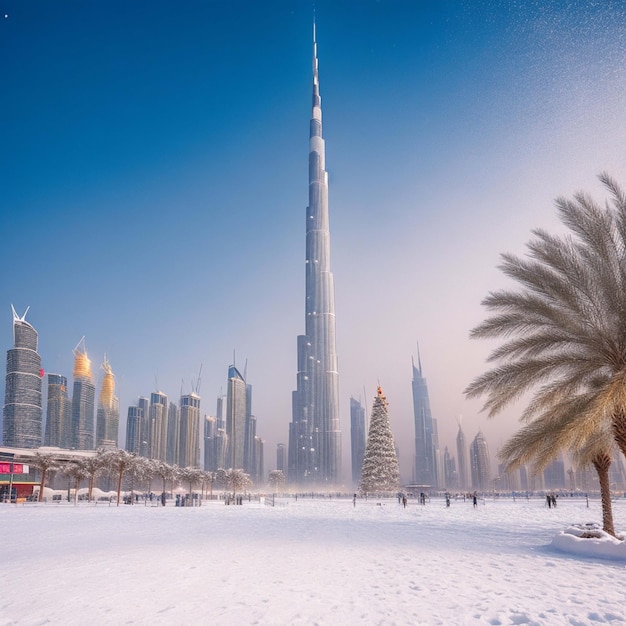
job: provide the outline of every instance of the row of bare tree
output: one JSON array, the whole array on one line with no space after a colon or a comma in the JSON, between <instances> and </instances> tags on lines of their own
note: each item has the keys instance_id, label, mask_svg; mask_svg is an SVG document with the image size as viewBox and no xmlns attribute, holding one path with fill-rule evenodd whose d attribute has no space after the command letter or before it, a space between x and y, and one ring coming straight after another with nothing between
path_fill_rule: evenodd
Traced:
<instances>
[{"instance_id":1,"label":"row of bare tree","mask_svg":"<svg viewBox=\"0 0 626 626\"><path fill-rule=\"evenodd\" d=\"M234 494L247 490L252 484L249 475L240 469L219 469L215 472L205 471L191 467L181 467L158 460L138 456L121 449L115 450L98 450L95 456L61 461L53 454L36 453L28 463L40 471L39 501L43 500L44 487L47 479L52 473L60 472L75 482L75 503L78 496L78 490L82 482L88 479L88 501L92 500L94 483L97 477L104 475L115 477L117 481L117 506L120 502L123 482L127 480L132 494L136 486L145 485L151 492L151 483L156 478L162 480L162 491L166 492L168 482L172 490L176 484L188 485L190 495L195 486L201 485L203 498L207 487L212 497L213 486L221 490L227 490Z\"/></svg>"}]
</instances>

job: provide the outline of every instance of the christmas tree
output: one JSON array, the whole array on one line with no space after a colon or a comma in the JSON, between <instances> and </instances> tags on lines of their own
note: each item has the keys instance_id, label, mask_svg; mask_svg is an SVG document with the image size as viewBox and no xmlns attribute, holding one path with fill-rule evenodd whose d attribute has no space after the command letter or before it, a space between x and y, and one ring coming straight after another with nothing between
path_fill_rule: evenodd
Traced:
<instances>
[{"instance_id":1,"label":"christmas tree","mask_svg":"<svg viewBox=\"0 0 626 626\"><path fill-rule=\"evenodd\" d=\"M386 398L383 394L380 386L374 400L359 486L361 492L397 491L399 483L399 471L393 436L390 425Z\"/></svg>"}]
</instances>

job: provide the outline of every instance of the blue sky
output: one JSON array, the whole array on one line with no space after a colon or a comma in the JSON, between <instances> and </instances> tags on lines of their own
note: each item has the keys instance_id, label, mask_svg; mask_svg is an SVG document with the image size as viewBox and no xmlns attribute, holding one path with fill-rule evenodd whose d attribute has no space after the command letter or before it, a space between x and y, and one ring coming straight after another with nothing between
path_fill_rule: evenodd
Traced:
<instances>
[{"instance_id":1,"label":"blue sky","mask_svg":"<svg viewBox=\"0 0 626 626\"><path fill-rule=\"evenodd\" d=\"M72 349L84 334L96 373L105 352L116 374L123 425L128 405L159 387L173 399L189 391L202 363L202 410L212 414L235 350L240 370L246 361L259 433L266 441L266 467L275 466L275 443L286 442L295 377L296 336L304 330L304 242L311 79L311 2L26 1L0 0L0 118L4 124L0 157L0 346L11 347L11 302L38 329L44 368L72 377ZM490 345L468 340L468 330L484 317L479 303L488 291L507 284L496 268L501 251L523 252L532 227L557 228L553 199L583 189L603 198L595 176L606 169L625 184L626 3L622 2L366 1L315 2L330 199L332 262L335 284L345 474L349 474L349 396L366 396L369 407L379 381L388 397L403 473L409 478L412 452L411 359L418 343L442 446L452 446L459 414L469 440L482 428L493 452L517 426L518 407L490 422L480 412L480 402L466 402L461 391L484 367Z\"/></svg>"}]
</instances>

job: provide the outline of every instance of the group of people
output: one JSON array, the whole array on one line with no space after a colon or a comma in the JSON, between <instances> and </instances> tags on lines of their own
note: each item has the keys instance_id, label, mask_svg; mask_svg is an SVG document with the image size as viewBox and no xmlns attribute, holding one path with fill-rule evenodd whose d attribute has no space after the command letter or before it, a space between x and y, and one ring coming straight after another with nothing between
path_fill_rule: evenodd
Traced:
<instances>
[{"instance_id":1,"label":"group of people","mask_svg":"<svg viewBox=\"0 0 626 626\"><path fill-rule=\"evenodd\" d=\"M553 494L546 494L546 503L549 509L553 507L556 508L557 504L557 500L555 495Z\"/></svg>"}]
</instances>

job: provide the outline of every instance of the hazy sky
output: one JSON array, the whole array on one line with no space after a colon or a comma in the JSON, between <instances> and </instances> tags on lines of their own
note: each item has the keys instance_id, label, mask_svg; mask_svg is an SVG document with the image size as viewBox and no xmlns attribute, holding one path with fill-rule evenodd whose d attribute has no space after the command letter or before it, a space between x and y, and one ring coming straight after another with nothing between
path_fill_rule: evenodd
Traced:
<instances>
[{"instance_id":1,"label":"hazy sky","mask_svg":"<svg viewBox=\"0 0 626 626\"><path fill-rule=\"evenodd\" d=\"M72 376L72 349L84 335L96 375L105 352L116 375L121 417L120 442L124 442L127 407L158 387L177 403L181 391L188 393L202 363L202 412L212 414L235 350L237 367L247 370L259 434L266 440L266 469L275 468L275 443L287 441L296 371L296 336L304 331L304 263L310 109L312 2L49 0L0 0L0 121L0 350L12 347L11 302L37 328L44 370ZM345 475L349 476L349 397L367 396L368 413L379 381L386 393L404 477L410 478L414 435L411 392L411 359L419 348L442 447L453 447L460 414L468 441L482 428L492 452L518 427L519 406L491 421L461 392L484 368L490 344L468 340L469 330L485 316L480 303L488 291L508 284L496 268L501 251L522 253L533 227L557 228L553 198L585 189L602 199L596 175L606 169L626 186L626 2L362 1L315 1L330 200L332 267L335 279L338 349Z\"/></svg>"}]
</instances>

